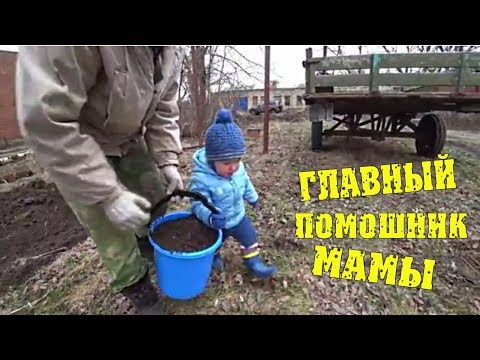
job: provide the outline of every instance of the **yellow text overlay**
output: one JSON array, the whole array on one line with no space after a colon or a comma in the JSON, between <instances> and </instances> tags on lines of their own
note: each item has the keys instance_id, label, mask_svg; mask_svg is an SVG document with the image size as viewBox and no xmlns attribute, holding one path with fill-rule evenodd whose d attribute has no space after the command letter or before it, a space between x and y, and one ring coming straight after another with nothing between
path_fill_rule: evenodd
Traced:
<instances>
[{"instance_id":1,"label":"yellow text overlay","mask_svg":"<svg viewBox=\"0 0 480 360\"><path fill-rule=\"evenodd\" d=\"M374 238L383 239L403 239L407 238L414 239L468 239L466 226L464 222L467 217L467 213L371 213L357 214L353 213L347 214L341 213L331 214L323 213L316 215L312 213L296 213L296 226L295 237L301 239L311 239L315 237L321 239L335 238L340 239L348 238L353 239L370 239Z\"/></svg>"},{"instance_id":2,"label":"yellow text overlay","mask_svg":"<svg viewBox=\"0 0 480 360\"><path fill-rule=\"evenodd\" d=\"M448 154L438 156L439 160L422 162L422 170L418 173L413 172L413 163L397 164L388 164L377 166L364 166L357 169L348 167L342 168L340 172L336 169L299 172L301 202L311 201L310 184L315 183L318 189L317 200L333 199L366 196L372 196L380 194L389 194L410 193L423 190L425 191L455 189L456 185L454 173L454 159L448 159ZM357 181L357 174L361 180Z\"/></svg>"},{"instance_id":3,"label":"yellow text overlay","mask_svg":"<svg viewBox=\"0 0 480 360\"><path fill-rule=\"evenodd\" d=\"M373 252L369 253L369 261L365 261L366 252L362 250L349 249L344 266L342 268L342 258L345 254L344 249L336 247L329 252L326 246L316 245L314 262L312 274L316 276L324 276L327 272L331 278L344 279L362 282L378 283L380 278L383 282L388 285L412 288L421 288L427 290L431 290L435 264L435 260L431 259L423 259L423 269L418 270L412 267L414 258L410 256L406 256L401 258L397 255L390 254L386 256L378 252Z\"/></svg>"}]
</instances>

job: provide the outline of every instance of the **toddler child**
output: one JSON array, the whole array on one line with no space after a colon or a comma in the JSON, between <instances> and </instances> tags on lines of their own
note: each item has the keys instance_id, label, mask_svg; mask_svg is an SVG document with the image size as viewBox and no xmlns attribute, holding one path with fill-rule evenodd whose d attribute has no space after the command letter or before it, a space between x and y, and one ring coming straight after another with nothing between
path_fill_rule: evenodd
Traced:
<instances>
[{"instance_id":1,"label":"toddler child","mask_svg":"<svg viewBox=\"0 0 480 360\"><path fill-rule=\"evenodd\" d=\"M258 208L259 197L251 181L241 160L242 156L246 154L246 147L241 129L234 123L230 111L226 109L221 109L216 113L215 123L208 128L205 135L205 147L196 151L193 156L193 166L191 178L188 186L189 190L203 194L216 208L220 210L220 214L214 214L199 201L192 201L192 212L201 222L214 229L221 229L223 233L223 240L230 236L238 240L241 246L244 263L252 275L263 278L269 277L277 272L276 266L265 264L260 257L259 253L256 230L245 211L244 199L254 208ZM218 250L215 254L213 268L218 269L223 269L223 262Z\"/></svg>"}]
</instances>

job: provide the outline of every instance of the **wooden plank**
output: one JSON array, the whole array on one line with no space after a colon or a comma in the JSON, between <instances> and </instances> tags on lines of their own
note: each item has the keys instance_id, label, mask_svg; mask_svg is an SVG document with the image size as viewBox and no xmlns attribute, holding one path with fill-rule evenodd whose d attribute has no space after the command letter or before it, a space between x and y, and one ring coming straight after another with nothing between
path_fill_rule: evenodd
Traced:
<instances>
[{"instance_id":1,"label":"wooden plank","mask_svg":"<svg viewBox=\"0 0 480 360\"><path fill-rule=\"evenodd\" d=\"M380 85L389 86L411 86L422 85L426 86L431 85L456 85L457 79L457 72L452 72L450 73L420 73L398 74L380 74ZM480 85L480 73L464 72L462 80L462 86L473 86Z\"/></svg>"},{"instance_id":2,"label":"wooden plank","mask_svg":"<svg viewBox=\"0 0 480 360\"><path fill-rule=\"evenodd\" d=\"M391 114L409 112L450 111L478 112L480 108L480 94L466 93L468 94L444 93L372 93L365 92L361 93L348 93L314 94L305 96L305 104L310 105L321 103L329 103L333 105L335 114L342 114L357 113L368 114L372 113Z\"/></svg>"},{"instance_id":3,"label":"wooden plank","mask_svg":"<svg viewBox=\"0 0 480 360\"><path fill-rule=\"evenodd\" d=\"M468 68L480 68L480 53L466 53L464 54L465 58L465 66Z\"/></svg>"},{"instance_id":4,"label":"wooden plank","mask_svg":"<svg viewBox=\"0 0 480 360\"><path fill-rule=\"evenodd\" d=\"M312 68L313 67L309 66L309 61L311 61L313 52L311 48L307 48L309 49L306 49L306 63L305 61L306 69L305 75L306 87L306 92L309 93L315 93L313 84L315 81L315 73Z\"/></svg>"},{"instance_id":5,"label":"wooden plank","mask_svg":"<svg viewBox=\"0 0 480 360\"><path fill-rule=\"evenodd\" d=\"M403 68L407 67L414 68L444 68L448 67L457 68L461 66L461 59L462 55L465 56L465 68L480 68L480 53L412 53L410 54L392 54L382 55L380 65L381 68Z\"/></svg>"},{"instance_id":6,"label":"wooden plank","mask_svg":"<svg viewBox=\"0 0 480 360\"><path fill-rule=\"evenodd\" d=\"M352 70L363 69L368 69L370 66L370 55L351 55L347 56L340 56L320 58L313 58L306 64L311 67L313 71L340 70L344 70L348 69Z\"/></svg>"},{"instance_id":7,"label":"wooden plank","mask_svg":"<svg viewBox=\"0 0 480 360\"><path fill-rule=\"evenodd\" d=\"M305 98L309 99L313 99L317 98L322 99L335 99L352 101L356 100L379 99L389 99L393 100L398 99L407 99L411 98L420 99L430 99L449 100L455 101L460 100L465 102L469 102L469 100L473 100L477 103L480 99L480 93L471 93L460 95L456 95L449 92L438 92L432 93L428 92L422 93L424 92L398 92L374 94L370 94L366 92L361 93L330 93L306 95Z\"/></svg>"},{"instance_id":8,"label":"wooden plank","mask_svg":"<svg viewBox=\"0 0 480 360\"><path fill-rule=\"evenodd\" d=\"M465 77L468 73L468 69L466 66L465 57L463 53L460 57L459 62L460 60L460 65L458 69L457 70L456 82L455 87L455 92L460 92L460 91L463 86L463 84Z\"/></svg>"},{"instance_id":9,"label":"wooden plank","mask_svg":"<svg viewBox=\"0 0 480 360\"><path fill-rule=\"evenodd\" d=\"M480 68L480 53L456 53L411 53L389 54L375 54L380 58L379 65L380 68L428 68L459 67L461 54L467 55L465 66L468 68ZM321 58L312 58L307 60L307 65L314 71L345 70L370 69L371 55L349 55L341 56Z\"/></svg>"},{"instance_id":10,"label":"wooden plank","mask_svg":"<svg viewBox=\"0 0 480 360\"><path fill-rule=\"evenodd\" d=\"M381 57L380 66L382 68L434 68L455 67L459 67L460 57L460 53L412 53L408 54L386 54Z\"/></svg>"},{"instance_id":11,"label":"wooden plank","mask_svg":"<svg viewBox=\"0 0 480 360\"><path fill-rule=\"evenodd\" d=\"M455 86L457 83L457 73L408 73L406 74L396 73L391 74L376 74L375 85L380 86L421 86L438 85ZM346 75L324 75L316 77L315 86L326 86L342 87L353 86L371 86L370 74L348 74ZM462 76L462 86L480 86L480 73L469 73L465 72Z\"/></svg>"},{"instance_id":12,"label":"wooden plank","mask_svg":"<svg viewBox=\"0 0 480 360\"><path fill-rule=\"evenodd\" d=\"M315 86L369 86L370 78L370 74L349 74L347 75L323 75L315 77Z\"/></svg>"},{"instance_id":13,"label":"wooden plank","mask_svg":"<svg viewBox=\"0 0 480 360\"><path fill-rule=\"evenodd\" d=\"M375 92L378 91L379 87L380 76L380 66L381 58L378 54L373 54L372 56L371 54L370 69L370 77L369 88L371 92Z\"/></svg>"}]
</instances>

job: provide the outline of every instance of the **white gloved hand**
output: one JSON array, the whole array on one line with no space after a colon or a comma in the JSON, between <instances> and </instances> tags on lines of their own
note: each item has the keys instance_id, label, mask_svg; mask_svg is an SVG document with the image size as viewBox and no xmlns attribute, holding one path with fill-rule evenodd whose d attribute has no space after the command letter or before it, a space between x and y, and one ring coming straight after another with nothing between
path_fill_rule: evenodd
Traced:
<instances>
[{"instance_id":1,"label":"white gloved hand","mask_svg":"<svg viewBox=\"0 0 480 360\"><path fill-rule=\"evenodd\" d=\"M108 218L122 230L135 230L147 224L150 220L150 211L151 205L148 200L129 191L123 191L119 196L102 204Z\"/></svg>"},{"instance_id":2,"label":"white gloved hand","mask_svg":"<svg viewBox=\"0 0 480 360\"><path fill-rule=\"evenodd\" d=\"M166 183L167 187L166 193L169 195L176 189L184 190L183 189L183 182L181 177L178 171L177 166L173 165L167 165L159 169L162 173Z\"/></svg>"}]
</instances>

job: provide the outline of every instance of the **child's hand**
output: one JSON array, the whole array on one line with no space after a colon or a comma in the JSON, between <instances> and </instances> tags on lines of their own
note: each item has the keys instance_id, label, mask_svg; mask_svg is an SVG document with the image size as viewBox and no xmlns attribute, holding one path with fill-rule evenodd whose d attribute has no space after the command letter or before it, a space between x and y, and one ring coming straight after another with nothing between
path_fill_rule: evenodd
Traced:
<instances>
[{"instance_id":1,"label":"child's hand","mask_svg":"<svg viewBox=\"0 0 480 360\"><path fill-rule=\"evenodd\" d=\"M210 224L213 228L218 230L224 228L226 224L226 218L224 214L211 214L209 220Z\"/></svg>"},{"instance_id":2,"label":"child's hand","mask_svg":"<svg viewBox=\"0 0 480 360\"><path fill-rule=\"evenodd\" d=\"M260 205L259 200L255 201L257 202L251 203L250 204L254 210L257 210L258 209Z\"/></svg>"}]
</instances>

